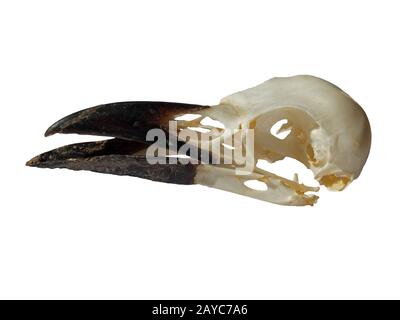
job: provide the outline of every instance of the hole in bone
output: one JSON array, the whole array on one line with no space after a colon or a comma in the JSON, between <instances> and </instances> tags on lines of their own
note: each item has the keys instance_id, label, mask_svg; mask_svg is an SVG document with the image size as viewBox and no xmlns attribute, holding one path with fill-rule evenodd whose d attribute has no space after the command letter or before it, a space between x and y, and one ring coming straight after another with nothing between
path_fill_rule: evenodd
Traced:
<instances>
[{"instance_id":1,"label":"hole in bone","mask_svg":"<svg viewBox=\"0 0 400 320\"><path fill-rule=\"evenodd\" d=\"M209 117L206 117L202 119L200 123L203 125L208 126L214 127L217 128L224 129L225 127L223 123L217 120L215 120Z\"/></svg>"},{"instance_id":2,"label":"hole in bone","mask_svg":"<svg viewBox=\"0 0 400 320\"><path fill-rule=\"evenodd\" d=\"M236 148L232 146L224 143L221 144L226 148L230 150L234 150Z\"/></svg>"},{"instance_id":3,"label":"hole in bone","mask_svg":"<svg viewBox=\"0 0 400 320\"><path fill-rule=\"evenodd\" d=\"M317 195L315 193L315 191L307 191L303 194L306 196L310 196L309 197Z\"/></svg>"},{"instance_id":4,"label":"hole in bone","mask_svg":"<svg viewBox=\"0 0 400 320\"><path fill-rule=\"evenodd\" d=\"M191 121L196 119L202 116L198 114L185 114L180 116L179 116L175 118L175 120L180 121Z\"/></svg>"},{"instance_id":5,"label":"hole in bone","mask_svg":"<svg viewBox=\"0 0 400 320\"><path fill-rule=\"evenodd\" d=\"M244 182L244 185L249 188L253 190L262 191L267 191L268 189L268 187L266 183L258 180L248 180Z\"/></svg>"},{"instance_id":6,"label":"hole in bone","mask_svg":"<svg viewBox=\"0 0 400 320\"><path fill-rule=\"evenodd\" d=\"M283 119L278 121L271 127L270 132L273 136L281 140L284 140L291 132L291 128L285 126L288 124L288 120L287 119Z\"/></svg>"},{"instance_id":7,"label":"hole in bone","mask_svg":"<svg viewBox=\"0 0 400 320\"><path fill-rule=\"evenodd\" d=\"M186 159L190 159L190 156L182 154L178 154L174 155L166 155L167 158L179 158Z\"/></svg>"},{"instance_id":8,"label":"hole in bone","mask_svg":"<svg viewBox=\"0 0 400 320\"><path fill-rule=\"evenodd\" d=\"M300 184L304 184L310 186L319 186L318 182L314 178L314 176L311 170L307 169L304 164L293 158L286 157L273 163L271 163L266 160L258 159L256 166L261 169L270 172L279 176L290 180L295 181L295 176L297 173Z\"/></svg>"},{"instance_id":9,"label":"hole in bone","mask_svg":"<svg viewBox=\"0 0 400 320\"><path fill-rule=\"evenodd\" d=\"M206 128L198 127L188 127L189 130L190 128L190 130L202 133L208 133L212 130Z\"/></svg>"}]
</instances>

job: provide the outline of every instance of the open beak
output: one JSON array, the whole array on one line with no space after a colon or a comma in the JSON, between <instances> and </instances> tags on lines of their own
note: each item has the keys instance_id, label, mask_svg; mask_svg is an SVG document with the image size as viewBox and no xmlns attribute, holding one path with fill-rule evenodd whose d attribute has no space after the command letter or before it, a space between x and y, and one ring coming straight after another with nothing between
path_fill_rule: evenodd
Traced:
<instances>
[{"instance_id":1,"label":"open beak","mask_svg":"<svg viewBox=\"0 0 400 320\"><path fill-rule=\"evenodd\" d=\"M266 201L282 204L300 205L313 204L316 200L316 195L305 195L309 191L316 191L317 188L309 187L294 181L282 178L257 168L245 175L237 175L234 164L215 164L211 160L213 156L212 152L208 151L208 159L198 158L204 152L197 144L197 159L190 152L189 148L183 149L190 153L185 155L196 161L170 161L169 157L180 157L176 150L180 152L186 141L180 141L176 138L177 133L169 132L169 122L174 120L185 121L177 125L177 129L190 128L199 124L202 120L182 120L182 116L191 114L205 117L210 107L190 104L162 102L121 102L98 106L80 111L70 115L56 122L45 132L46 136L58 133L69 133L112 137L111 139L93 142L78 143L65 146L46 152L35 157L26 163L28 166L43 168L64 168L74 170L83 170L118 175L127 175L162 182L180 184L197 184L232 192ZM159 156L152 158L147 155L148 146L155 142L146 141L147 132L152 129L161 129L167 140L161 162ZM264 191L254 190L245 186L247 180L257 180L267 185L268 189ZM176 148L168 148L172 144L172 138L177 143Z\"/></svg>"},{"instance_id":2,"label":"open beak","mask_svg":"<svg viewBox=\"0 0 400 320\"><path fill-rule=\"evenodd\" d=\"M49 136L58 133L70 133L112 137L116 138L101 141L80 143L64 146L41 154L26 162L27 166L43 168L65 168L73 170L84 170L119 175L128 175L158 181L181 184L192 184L196 173L197 165L189 163L184 165L179 162L175 164L150 164L146 155L147 146L152 142L146 142L146 135L149 130L156 128L164 130L167 135L169 121L182 114L191 113L209 107L190 104L163 102L120 102L97 106L76 112L56 122L46 131L45 136Z\"/></svg>"}]
</instances>

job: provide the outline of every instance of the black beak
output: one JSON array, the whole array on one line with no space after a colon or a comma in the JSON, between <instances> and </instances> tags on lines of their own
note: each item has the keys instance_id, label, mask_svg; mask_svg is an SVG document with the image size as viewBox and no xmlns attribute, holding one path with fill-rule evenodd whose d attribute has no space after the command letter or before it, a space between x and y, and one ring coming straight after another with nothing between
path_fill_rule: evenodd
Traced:
<instances>
[{"instance_id":1,"label":"black beak","mask_svg":"<svg viewBox=\"0 0 400 320\"><path fill-rule=\"evenodd\" d=\"M58 121L49 127L44 136L49 136L58 133L66 134L70 133L113 137L144 142L148 131L154 128L168 130L168 122L181 114L192 113L208 107L197 105L180 103L162 102L153 102L140 101L136 102L122 102L106 104L82 110L72 114Z\"/></svg>"},{"instance_id":2,"label":"black beak","mask_svg":"<svg viewBox=\"0 0 400 320\"><path fill-rule=\"evenodd\" d=\"M153 128L163 129L167 134L169 122L180 115L188 113L193 113L208 107L190 104L163 102L122 102L102 105L80 111L70 115L56 122L46 131L45 137L56 133L70 133L101 136L115 137L114 139L92 142L81 143L64 146L42 154L35 157L26 163L27 166L43 168L65 168L73 170L83 170L120 175L127 175L165 182L184 184L192 184L196 171L196 164L150 164L145 154L147 147L150 142L146 142L146 133Z\"/></svg>"}]
</instances>

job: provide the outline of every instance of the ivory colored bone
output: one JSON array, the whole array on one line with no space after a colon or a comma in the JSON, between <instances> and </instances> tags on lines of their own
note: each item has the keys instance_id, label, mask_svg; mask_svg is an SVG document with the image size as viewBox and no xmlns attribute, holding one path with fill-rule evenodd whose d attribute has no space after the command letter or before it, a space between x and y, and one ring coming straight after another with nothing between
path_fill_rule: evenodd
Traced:
<instances>
[{"instance_id":1,"label":"ivory colored bone","mask_svg":"<svg viewBox=\"0 0 400 320\"><path fill-rule=\"evenodd\" d=\"M250 128L255 130L254 163L261 159L273 162L289 157L293 158L301 162L312 171L318 182L331 190L342 190L360 175L369 153L371 140L371 133L368 119L362 108L347 94L336 86L322 79L306 75L289 77L273 78L257 86L228 96L222 99L219 105L204 110L200 113L222 122L226 129ZM298 184L295 180L288 183L287 180L256 168L249 178L265 182L269 186L267 191L254 190L244 186L243 182L247 176L235 177L232 171L207 166L199 169L195 181L197 183L284 205L305 205L315 203L318 197L306 194L307 191L317 191L317 189ZM285 139L280 139L270 133L271 126L284 118L288 121L281 131L291 131Z\"/></svg>"},{"instance_id":2,"label":"ivory colored bone","mask_svg":"<svg viewBox=\"0 0 400 320\"><path fill-rule=\"evenodd\" d=\"M101 105L76 112L54 123L46 132L46 136L58 133L90 134L116 138L109 140L68 145L41 154L26 163L30 166L45 168L66 168L74 170L85 170L118 175L128 175L163 182L181 184L199 184L282 205L312 205L319 199L314 193L320 189L300 183L297 174L290 180L260 168L256 164L262 160L272 163L288 157L299 161L311 170L316 180L329 189L341 191L360 175L369 153L371 140L370 126L367 117L362 109L350 96L334 85L324 80L311 76L302 75L283 78L274 78L255 87L233 94L222 99L219 105L209 106L169 102L143 101L120 102ZM159 148L147 139L152 130L157 131L165 144ZM242 146L246 154L244 167L236 155L241 154ZM197 163L199 152L203 150L207 150L205 159ZM175 149L171 140L177 140L175 146L181 145L185 151ZM205 160L217 158L221 158L220 163L210 163ZM258 189L249 183L259 183L262 188ZM186 157L186 162L176 159L182 155ZM163 156L156 155L152 150L158 150ZM190 139L189 143L182 137L186 134ZM243 135L243 132L252 132L250 136ZM177 132L170 133L171 125ZM277 133L272 131L278 126Z\"/></svg>"}]
</instances>

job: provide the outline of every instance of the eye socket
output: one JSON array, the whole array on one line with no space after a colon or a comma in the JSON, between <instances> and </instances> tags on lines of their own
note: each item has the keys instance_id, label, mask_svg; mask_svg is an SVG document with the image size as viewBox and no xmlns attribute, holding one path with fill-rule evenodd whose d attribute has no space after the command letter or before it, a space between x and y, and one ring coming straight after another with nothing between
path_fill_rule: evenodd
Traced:
<instances>
[{"instance_id":1,"label":"eye socket","mask_svg":"<svg viewBox=\"0 0 400 320\"><path fill-rule=\"evenodd\" d=\"M244 182L244 184L247 188L258 191L267 191L268 189L268 185L264 182L257 180L248 180Z\"/></svg>"},{"instance_id":2,"label":"eye socket","mask_svg":"<svg viewBox=\"0 0 400 320\"><path fill-rule=\"evenodd\" d=\"M287 138L287 137L291 132L291 128L287 119L282 119L278 121L271 127L270 132L273 136L281 140L283 140Z\"/></svg>"}]
</instances>

